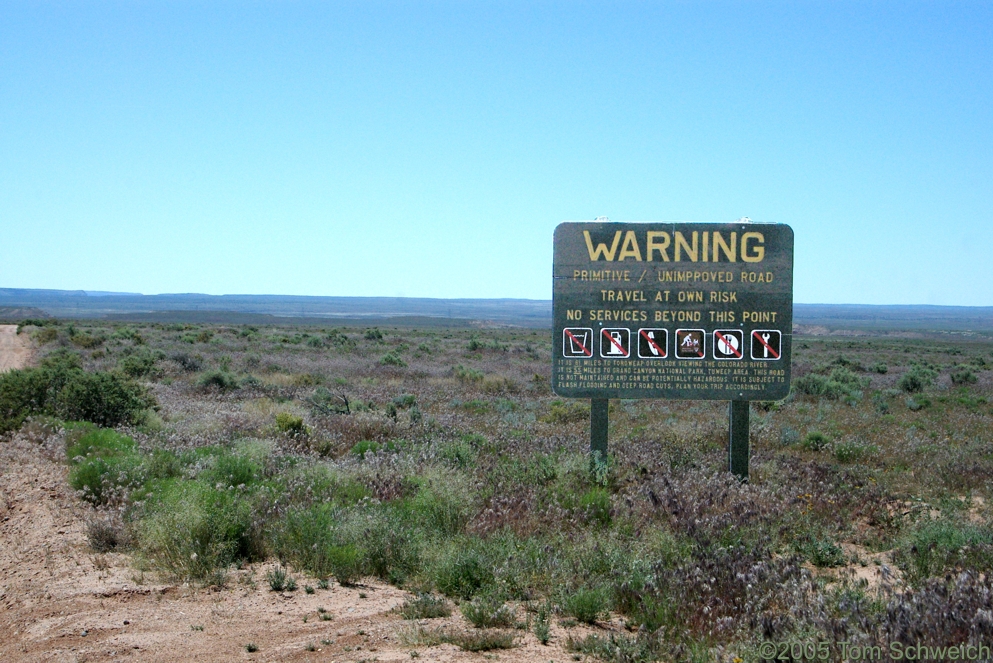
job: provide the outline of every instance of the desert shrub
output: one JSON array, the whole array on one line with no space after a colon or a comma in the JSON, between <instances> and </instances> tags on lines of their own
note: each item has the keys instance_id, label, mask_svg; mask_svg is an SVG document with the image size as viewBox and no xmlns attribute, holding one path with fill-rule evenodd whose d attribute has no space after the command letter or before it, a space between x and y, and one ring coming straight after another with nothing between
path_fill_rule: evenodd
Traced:
<instances>
[{"instance_id":1,"label":"desert shrub","mask_svg":"<svg viewBox=\"0 0 993 663\"><path fill-rule=\"evenodd\" d=\"M804 438L803 443L803 447L808 450L815 451L820 451L828 447L831 442L830 438L818 431L810 431Z\"/></svg>"},{"instance_id":2,"label":"desert shrub","mask_svg":"<svg viewBox=\"0 0 993 663\"><path fill-rule=\"evenodd\" d=\"M559 400L551 401L548 413L540 419L548 423L561 424L589 421L590 413L589 405L576 402L567 402Z\"/></svg>"},{"instance_id":3,"label":"desert shrub","mask_svg":"<svg viewBox=\"0 0 993 663\"><path fill-rule=\"evenodd\" d=\"M351 447L351 453L360 457L364 457L368 453L376 454L382 451L396 451L398 448L396 443L391 440L385 443L381 443L374 440L361 440Z\"/></svg>"},{"instance_id":4,"label":"desert shrub","mask_svg":"<svg viewBox=\"0 0 993 663\"><path fill-rule=\"evenodd\" d=\"M482 381L481 387L484 392L491 394L512 394L519 391L519 385L511 378L506 376L496 375L491 376L486 376Z\"/></svg>"},{"instance_id":5,"label":"desert shrub","mask_svg":"<svg viewBox=\"0 0 993 663\"><path fill-rule=\"evenodd\" d=\"M105 338L102 336L85 333L77 333L70 336L70 340L73 345L85 349L90 349L98 347L105 342Z\"/></svg>"},{"instance_id":6,"label":"desert shrub","mask_svg":"<svg viewBox=\"0 0 993 663\"><path fill-rule=\"evenodd\" d=\"M416 404L416 397L411 394L403 394L391 400L395 407L404 409L414 407Z\"/></svg>"},{"instance_id":7,"label":"desert shrub","mask_svg":"<svg viewBox=\"0 0 993 663\"><path fill-rule=\"evenodd\" d=\"M591 634L580 640L569 637L566 643L567 650L589 655L605 661L613 661L617 663L646 663L661 660L663 656L663 652L656 639L645 635L635 637L613 634L606 636ZM689 658L686 660L706 660L701 658Z\"/></svg>"},{"instance_id":8,"label":"desert shrub","mask_svg":"<svg viewBox=\"0 0 993 663\"><path fill-rule=\"evenodd\" d=\"M307 430L302 417L296 416L286 412L278 412L275 418L276 429L293 437L301 436L307 434Z\"/></svg>"},{"instance_id":9,"label":"desert shrub","mask_svg":"<svg viewBox=\"0 0 993 663\"><path fill-rule=\"evenodd\" d=\"M878 453L878 448L873 445L869 445L856 440L849 440L835 445L834 450L835 457L838 461L843 463L856 462L874 454Z\"/></svg>"},{"instance_id":10,"label":"desert shrub","mask_svg":"<svg viewBox=\"0 0 993 663\"><path fill-rule=\"evenodd\" d=\"M834 369L827 375L812 373L795 380L793 384L796 391L807 395L824 397L829 399L840 400L853 405L859 402L862 397L862 390L868 386L870 380L860 377L847 368L841 367Z\"/></svg>"},{"instance_id":11,"label":"desert shrub","mask_svg":"<svg viewBox=\"0 0 993 663\"><path fill-rule=\"evenodd\" d=\"M266 572L266 579L271 591L280 592L286 588L289 580L289 575L286 569L279 565Z\"/></svg>"},{"instance_id":12,"label":"desert shrub","mask_svg":"<svg viewBox=\"0 0 993 663\"><path fill-rule=\"evenodd\" d=\"M421 570L423 551L423 542L416 527L387 508L371 514L361 531L361 540L355 543L361 546L365 559L365 568L369 574L398 585Z\"/></svg>"},{"instance_id":13,"label":"desert shrub","mask_svg":"<svg viewBox=\"0 0 993 663\"><path fill-rule=\"evenodd\" d=\"M22 328L29 326L42 327L40 328L59 326L61 325L61 321L54 319L40 319L31 318L22 320L18 323L16 333L20 335Z\"/></svg>"},{"instance_id":14,"label":"desert shrub","mask_svg":"<svg viewBox=\"0 0 993 663\"><path fill-rule=\"evenodd\" d=\"M378 341L382 341L384 337L381 331L377 327L372 329L367 329L364 334L365 340Z\"/></svg>"},{"instance_id":15,"label":"desert shrub","mask_svg":"<svg viewBox=\"0 0 993 663\"><path fill-rule=\"evenodd\" d=\"M901 376L897 382L897 387L907 393L917 393L930 386L937 375L936 371L928 366L920 363L915 363Z\"/></svg>"},{"instance_id":16,"label":"desert shrub","mask_svg":"<svg viewBox=\"0 0 993 663\"><path fill-rule=\"evenodd\" d=\"M334 577L343 586L354 586L364 574L365 561L361 550L353 544L345 544L341 545L331 545L324 552L326 567L328 574Z\"/></svg>"},{"instance_id":17,"label":"desert shrub","mask_svg":"<svg viewBox=\"0 0 993 663\"><path fill-rule=\"evenodd\" d=\"M95 552L102 553L126 548L130 545L131 537L120 511L116 510L102 510L91 514L86 521L86 532L89 545Z\"/></svg>"},{"instance_id":18,"label":"desert shrub","mask_svg":"<svg viewBox=\"0 0 993 663\"><path fill-rule=\"evenodd\" d=\"M847 562L843 550L835 542L828 538L814 537L809 537L799 545L799 552L805 556L814 566L821 567L833 567L842 566Z\"/></svg>"},{"instance_id":19,"label":"desert shrub","mask_svg":"<svg viewBox=\"0 0 993 663\"><path fill-rule=\"evenodd\" d=\"M977 382L978 378L968 366L961 365L956 367L951 371L950 376L951 381L956 385L973 384Z\"/></svg>"},{"instance_id":20,"label":"desert shrub","mask_svg":"<svg viewBox=\"0 0 993 663\"><path fill-rule=\"evenodd\" d=\"M203 369L204 359L202 355L198 354L192 355L185 353L173 353L169 358L180 366L185 372L197 372Z\"/></svg>"},{"instance_id":21,"label":"desert shrub","mask_svg":"<svg viewBox=\"0 0 993 663\"><path fill-rule=\"evenodd\" d=\"M457 545L447 551L434 571L434 579L436 587L446 596L468 600L482 589L493 584L494 578L492 571L477 546L466 547Z\"/></svg>"},{"instance_id":22,"label":"desert shrub","mask_svg":"<svg viewBox=\"0 0 993 663\"><path fill-rule=\"evenodd\" d=\"M88 373L80 371L74 374L56 394L51 409L52 414L66 420L88 421L103 426L112 427L124 423L135 423L139 420L143 412L153 405L154 401L147 391L135 384L112 374L96 372Z\"/></svg>"},{"instance_id":23,"label":"desert shrub","mask_svg":"<svg viewBox=\"0 0 993 663\"><path fill-rule=\"evenodd\" d=\"M888 367L885 363L881 362L877 362L870 365L867 370L874 373L881 374L886 374L888 371Z\"/></svg>"},{"instance_id":24,"label":"desert shrub","mask_svg":"<svg viewBox=\"0 0 993 663\"><path fill-rule=\"evenodd\" d=\"M239 449L218 449L210 455L203 468L196 477L210 485L229 487L247 486L258 483L263 479L264 468L262 459L252 454L256 450L243 447Z\"/></svg>"},{"instance_id":25,"label":"desert shrub","mask_svg":"<svg viewBox=\"0 0 993 663\"><path fill-rule=\"evenodd\" d=\"M491 596L479 596L470 601L463 602L460 607L461 614L476 628L504 628L514 625L514 613L503 601Z\"/></svg>"},{"instance_id":26,"label":"desert shrub","mask_svg":"<svg viewBox=\"0 0 993 663\"><path fill-rule=\"evenodd\" d=\"M53 353L37 368L10 371L0 376L0 433L19 427L29 415L51 415L65 420L88 421L104 426L114 426L124 423L135 423L141 418L145 410L154 405L154 401L145 389L121 376L99 372L89 373L82 370L80 357L71 353Z\"/></svg>"},{"instance_id":27,"label":"desert shrub","mask_svg":"<svg viewBox=\"0 0 993 663\"><path fill-rule=\"evenodd\" d=\"M461 382L466 383L477 383L483 381L484 375L481 371L459 364L452 369L452 373L455 378Z\"/></svg>"},{"instance_id":28,"label":"desert shrub","mask_svg":"<svg viewBox=\"0 0 993 663\"><path fill-rule=\"evenodd\" d=\"M428 646L435 646L439 644L452 644L465 651L478 652L514 648L517 643L514 633L502 630L476 629L467 632L438 629L429 631L419 628L410 638L410 643Z\"/></svg>"},{"instance_id":29,"label":"desert shrub","mask_svg":"<svg viewBox=\"0 0 993 663\"><path fill-rule=\"evenodd\" d=\"M40 345L44 345L54 341L58 338L58 330L53 327L48 327L37 330L31 337Z\"/></svg>"},{"instance_id":30,"label":"desert shrub","mask_svg":"<svg viewBox=\"0 0 993 663\"><path fill-rule=\"evenodd\" d=\"M609 492L603 488L599 487L594 487L587 491L580 497L579 506L588 522L601 526L606 526L610 524L611 520L611 501Z\"/></svg>"},{"instance_id":31,"label":"desert shrub","mask_svg":"<svg viewBox=\"0 0 993 663\"><path fill-rule=\"evenodd\" d=\"M564 613L583 623L594 624L605 616L609 607L606 592L600 588L579 588L566 594L561 601L561 607Z\"/></svg>"},{"instance_id":32,"label":"desert shrub","mask_svg":"<svg viewBox=\"0 0 993 663\"><path fill-rule=\"evenodd\" d=\"M154 372L156 362L164 357L163 353L159 352L154 352L146 348L142 348L141 350L130 354L121 359L118 365L119 370L129 377L138 378L149 376Z\"/></svg>"},{"instance_id":33,"label":"desert shrub","mask_svg":"<svg viewBox=\"0 0 993 663\"><path fill-rule=\"evenodd\" d=\"M167 574L182 580L217 584L222 583L227 566L239 560L253 561L261 558L263 552L253 539L252 525L253 503L241 492L215 488L198 481L177 481L166 484L147 501L145 514L139 525L141 549L152 562Z\"/></svg>"},{"instance_id":34,"label":"desert shrub","mask_svg":"<svg viewBox=\"0 0 993 663\"><path fill-rule=\"evenodd\" d=\"M464 469L474 466L477 458L477 450L464 437L440 444L438 451L439 457L448 464L453 467Z\"/></svg>"},{"instance_id":35,"label":"desert shrub","mask_svg":"<svg viewBox=\"0 0 993 663\"><path fill-rule=\"evenodd\" d=\"M988 573L993 569L993 532L986 527L960 523L949 520L930 520L922 523L908 534L895 555L895 559L911 582L919 583L931 577L940 576L957 567L965 567Z\"/></svg>"},{"instance_id":36,"label":"desert shrub","mask_svg":"<svg viewBox=\"0 0 993 663\"><path fill-rule=\"evenodd\" d=\"M384 355L380 359L379 363L385 366L406 367L407 365L406 361L400 356L396 350L393 350Z\"/></svg>"},{"instance_id":37,"label":"desert shrub","mask_svg":"<svg viewBox=\"0 0 993 663\"><path fill-rule=\"evenodd\" d=\"M208 372L201 376L197 382L197 386L203 389L212 389L224 391L238 389L240 385L237 377L230 373L220 370Z\"/></svg>"},{"instance_id":38,"label":"desert shrub","mask_svg":"<svg viewBox=\"0 0 993 663\"><path fill-rule=\"evenodd\" d=\"M918 411L930 407L931 403L930 399L920 394L917 394L913 396L908 396L905 400L905 404L908 409L912 411Z\"/></svg>"},{"instance_id":39,"label":"desert shrub","mask_svg":"<svg viewBox=\"0 0 993 663\"><path fill-rule=\"evenodd\" d=\"M406 499L399 507L409 521L416 524L420 527L447 536L455 535L464 529L469 519L473 496L459 486L448 483L436 477L434 481L424 483L412 497Z\"/></svg>"},{"instance_id":40,"label":"desert shrub","mask_svg":"<svg viewBox=\"0 0 993 663\"><path fill-rule=\"evenodd\" d=\"M318 503L306 508L291 509L284 517L281 525L274 534L273 546L279 555L318 577L334 576L342 585L350 585L363 575L363 561L362 554L358 547L345 541L346 536L340 530L344 518L340 507L327 503Z\"/></svg>"},{"instance_id":41,"label":"desert shrub","mask_svg":"<svg viewBox=\"0 0 993 663\"><path fill-rule=\"evenodd\" d=\"M780 441L783 446L791 446L800 442L800 432L794 428L786 426L781 430L780 437Z\"/></svg>"},{"instance_id":42,"label":"desert shrub","mask_svg":"<svg viewBox=\"0 0 993 663\"><path fill-rule=\"evenodd\" d=\"M426 593L421 593L414 599L408 599L395 610L403 619L410 620L429 619L447 617L452 614L452 606L446 599Z\"/></svg>"}]
</instances>

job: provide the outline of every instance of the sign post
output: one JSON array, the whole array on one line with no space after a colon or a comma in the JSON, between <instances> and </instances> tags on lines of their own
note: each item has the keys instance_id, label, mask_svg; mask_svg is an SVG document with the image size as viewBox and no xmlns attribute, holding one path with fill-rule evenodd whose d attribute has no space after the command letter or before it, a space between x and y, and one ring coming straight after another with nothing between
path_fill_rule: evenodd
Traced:
<instances>
[{"instance_id":1,"label":"sign post","mask_svg":"<svg viewBox=\"0 0 993 663\"><path fill-rule=\"evenodd\" d=\"M781 399L789 395L792 328L793 232L787 224L760 224L564 222L555 229L553 281L553 389L559 396L591 399L591 451L607 452L608 398L704 399L729 401L729 470L745 480L748 475L748 401Z\"/></svg>"}]
</instances>

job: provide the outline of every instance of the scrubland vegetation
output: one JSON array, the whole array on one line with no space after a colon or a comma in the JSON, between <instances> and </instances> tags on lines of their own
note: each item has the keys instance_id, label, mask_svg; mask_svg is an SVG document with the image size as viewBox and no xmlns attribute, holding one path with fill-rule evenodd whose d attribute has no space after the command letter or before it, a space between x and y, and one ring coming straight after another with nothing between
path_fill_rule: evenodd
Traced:
<instances>
[{"instance_id":1,"label":"scrubland vegetation","mask_svg":"<svg viewBox=\"0 0 993 663\"><path fill-rule=\"evenodd\" d=\"M459 611L479 632L470 636L420 628L418 643L454 642L467 649L513 647L522 626L546 644L550 622L593 626L619 616L629 632L578 636L563 643L576 652L613 661L759 659L759 642L824 639L885 646L890 641L942 645L993 638L993 528L988 507L993 467L993 342L950 336L916 339L812 337L794 341L794 393L784 402L752 404L752 481L743 485L726 473L727 408L725 402L611 401L610 456L591 459L588 452L589 403L559 399L549 391L549 334L528 330L320 329L170 325L24 324L41 349L40 367L0 376L0 429L60 439L73 488L93 506L89 538L94 549L131 551L137 566L183 582L223 585L231 568L275 557L282 564L266 580L281 591L305 577L353 586L372 576L406 588L417 597L398 610L404 619L429 619Z\"/></svg>"}]
</instances>

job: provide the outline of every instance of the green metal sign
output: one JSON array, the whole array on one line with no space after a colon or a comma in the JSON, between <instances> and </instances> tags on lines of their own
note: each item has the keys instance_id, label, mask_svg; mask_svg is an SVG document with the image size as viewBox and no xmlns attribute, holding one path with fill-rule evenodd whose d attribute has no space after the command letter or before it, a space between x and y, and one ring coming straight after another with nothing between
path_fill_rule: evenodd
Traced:
<instances>
[{"instance_id":1,"label":"green metal sign","mask_svg":"<svg viewBox=\"0 0 993 663\"><path fill-rule=\"evenodd\" d=\"M554 237L553 290L553 390L561 396L580 398L641 398L735 400L778 400L789 395L792 318L793 230L785 224L759 224L566 222L557 226Z\"/></svg>"}]
</instances>

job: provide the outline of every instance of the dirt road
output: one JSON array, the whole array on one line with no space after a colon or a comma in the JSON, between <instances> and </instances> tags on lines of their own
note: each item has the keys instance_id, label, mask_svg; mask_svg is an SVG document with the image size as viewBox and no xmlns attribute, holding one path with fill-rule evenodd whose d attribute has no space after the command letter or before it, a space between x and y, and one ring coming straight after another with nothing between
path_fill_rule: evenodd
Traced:
<instances>
[{"instance_id":1,"label":"dirt road","mask_svg":"<svg viewBox=\"0 0 993 663\"><path fill-rule=\"evenodd\" d=\"M563 646L569 634L582 637L589 629L575 627L568 632L553 623L551 646L542 646L530 632L517 630L519 647L487 654L465 652L449 644L427 647L410 642L408 634L418 627L472 630L456 609L452 618L411 621L402 620L390 610L411 596L400 589L374 582L347 589L332 582L330 589L319 589L315 579L294 573L300 588L294 592L272 592L265 578L273 563L232 571L226 588L212 590L172 584L152 573L140 572L130 554L96 554L88 544L86 523L92 512L73 495L67 483L61 440L32 433L30 425L14 437L0 438L0 662L162 661L412 661L485 661L485 656L509 663L573 661ZM622 630L619 623L613 622L596 631ZM246 650L250 643L258 648L254 654ZM307 584L314 588L312 595L304 590Z\"/></svg>"},{"instance_id":2,"label":"dirt road","mask_svg":"<svg viewBox=\"0 0 993 663\"><path fill-rule=\"evenodd\" d=\"M22 368L28 365L33 354L30 340L26 335L22 336L17 335L17 325L0 325L0 373L13 369Z\"/></svg>"}]
</instances>

